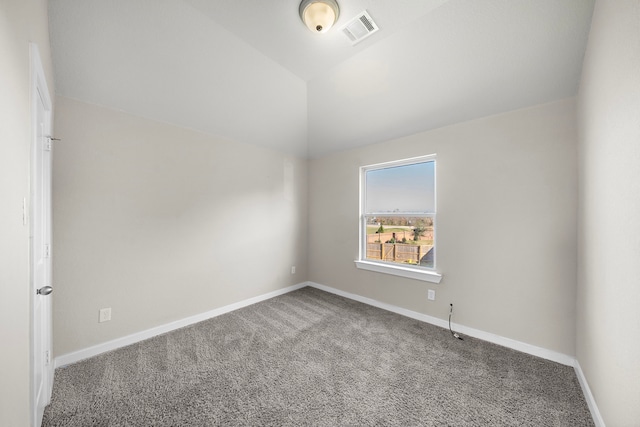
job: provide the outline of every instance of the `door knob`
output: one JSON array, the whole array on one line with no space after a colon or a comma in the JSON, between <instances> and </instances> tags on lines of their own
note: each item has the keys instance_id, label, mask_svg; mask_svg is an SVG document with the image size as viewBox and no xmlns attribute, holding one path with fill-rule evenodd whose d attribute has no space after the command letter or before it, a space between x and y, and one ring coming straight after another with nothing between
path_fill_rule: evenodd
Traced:
<instances>
[{"instance_id":1,"label":"door knob","mask_svg":"<svg viewBox=\"0 0 640 427\"><path fill-rule=\"evenodd\" d=\"M50 286L45 286L37 290L37 294L45 296L51 294L53 290L54 289Z\"/></svg>"}]
</instances>

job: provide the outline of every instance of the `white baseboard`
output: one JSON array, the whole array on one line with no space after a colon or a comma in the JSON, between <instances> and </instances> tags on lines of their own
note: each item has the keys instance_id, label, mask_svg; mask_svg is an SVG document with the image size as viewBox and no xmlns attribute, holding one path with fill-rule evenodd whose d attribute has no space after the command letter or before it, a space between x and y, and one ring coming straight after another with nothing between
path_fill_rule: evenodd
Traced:
<instances>
[{"instance_id":1,"label":"white baseboard","mask_svg":"<svg viewBox=\"0 0 640 427\"><path fill-rule=\"evenodd\" d=\"M451 328L463 334L519 351L565 365L573 367L575 371L596 427L606 427L578 361L573 357L568 355L507 338L494 334L453 323ZM308 286L312 287L373 306L421 321L448 329L448 321L392 305L313 282L307 282Z\"/></svg>"},{"instance_id":2,"label":"white baseboard","mask_svg":"<svg viewBox=\"0 0 640 427\"><path fill-rule=\"evenodd\" d=\"M481 339L496 344L565 365L574 367L575 362L575 358L568 355L501 336L472 328L452 322L452 329L461 334ZM346 292L323 285L312 282L308 282L309 286L367 304L411 318L448 329L448 322L442 319L416 312L358 295Z\"/></svg>"},{"instance_id":3,"label":"white baseboard","mask_svg":"<svg viewBox=\"0 0 640 427\"><path fill-rule=\"evenodd\" d=\"M256 303L306 287L308 283L305 282L291 286L225 306L203 313L146 330L70 353L55 357L54 362L55 368L62 367L99 354L110 351L129 345L187 326L251 305Z\"/></svg>"},{"instance_id":4,"label":"white baseboard","mask_svg":"<svg viewBox=\"0 0 640 427\"><path fill-rule=\"evenodd\" d=\"M591 391L586 378L584 374L578 361L575 359L574 367L578 380L580 384L595 425L597 427L605 427L604 421L597 406L595 399Z\"/></svg>"},{"instance_id":5,"label":"white baseboard","mask_svg":"<svg viewBox=\"0 0 640 427\"><path fill-rule=\"evenodd\" d=\"M281 289L173 322L70 353L55 357L54 364L56 368L68 365L93 356L139 342L152 337L203 321L262 301L297 290L307 286L315 288L408 317L448 329L448 322L442 319L416 312L327 286L312 282L304 282L285 288ZM578 361L573 357L557 352L454 323L452 323L452 328L463 334L562 364L574 367L596 427L606 427Z\"/></svg>"}]
</instances>

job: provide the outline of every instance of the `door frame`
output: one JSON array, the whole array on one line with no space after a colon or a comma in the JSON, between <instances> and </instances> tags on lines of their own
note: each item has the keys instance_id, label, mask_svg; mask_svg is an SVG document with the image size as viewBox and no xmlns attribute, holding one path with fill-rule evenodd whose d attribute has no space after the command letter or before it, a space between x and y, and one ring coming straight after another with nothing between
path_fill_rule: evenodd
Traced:
<instances>
[{"instance_id":1,"label":"door frame","mask_svg":"<svg viewBox=\"0 0 640 427\"><path fill-rule=\"evenodd\" d=\"M38 168L36 151L42 143L39 139L38 124L36 118L39 99L41 97L44 108L44 123L43 136L51 136L53 108L50 95L38 47L35 43L29 43L30 65L31 141L30 154L30 178L29 182L30 190L29 213L28 217L30 241L29 249L30 281L29 279L30 309L30 399L31 426L40 427L42 420L42 407L38 405L36 393L35 354L35 341L38 336L42 337L43 347L47 353L46 359L43 363L43 400L47 405L50 401L53 382L53 376L51 316L51 297L45 297L45 326L37 325L35 309L36 298L44 298L35 294L35 278L34 251L39 249L33 247L35 194L34 189L36 184L35 179L37 175L36 168ZM48 235L49 247L51 247L51 208L49 207L49 224ZM51 185L51 166L40 172L49 174L46 185ZM49 269L51 273L51 256L48 257ZM45 203L51 204L51 196ZM36 333L40 326L40 334Z\"/></svg>"}]
</instances>

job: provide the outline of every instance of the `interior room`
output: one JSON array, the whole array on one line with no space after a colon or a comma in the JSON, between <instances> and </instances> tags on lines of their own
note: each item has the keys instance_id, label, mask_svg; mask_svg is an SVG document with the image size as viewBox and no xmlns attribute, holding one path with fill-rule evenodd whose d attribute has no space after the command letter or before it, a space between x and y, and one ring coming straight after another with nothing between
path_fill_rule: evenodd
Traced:
<instances>
[{"instance_id":1,"label":"interior room","mask_svg":"<svg viewBox=\"0 0 640 427\"><path fill-rule=\"evenodd\" d=\"M640 0L427 0L417 1L327 0L318 19L311 10L316 1L130 0L1 0L0 5L0 285L0 426L40 426L56 370L211 319L228 319L242 310L304 291L330 304L358 307L372 323L393 312L393 321L445 332L447 346L494 345L570 369L595 426L637 426L640 419L640 286ZM429 225L421 235L410 221L400 226L401 212L368 210L368 172L421 161L435 164L432 208L407 214ZM401 232L406 246L422 241L416 261L395 262ZM380 263L368 252L373 243L380 245ZM393 250L393 262L384 261L385 243ZM427 268L419 264L426 252L432 253Z\"/></svg>"}]
</instances>

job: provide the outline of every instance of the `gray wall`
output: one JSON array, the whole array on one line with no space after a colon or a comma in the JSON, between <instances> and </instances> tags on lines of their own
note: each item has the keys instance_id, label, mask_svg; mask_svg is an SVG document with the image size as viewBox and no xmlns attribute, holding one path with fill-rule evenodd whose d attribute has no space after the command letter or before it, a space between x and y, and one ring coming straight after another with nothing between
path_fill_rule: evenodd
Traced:
<instances>
[{"instance_id":1,"label":"gray wall","mask_svg":"<svg viewBox=\"0 0 640 427\"><path fill-rule=\"evenodd\" d=\"M29 200L30 149L31 145L30 78L29 41L38 44L49 88L53 90L53 83L47 19L47 2L31 0L3 0L0 4L0 328L0 340L2 347L0 354L0 426L27 426L30 421L29 405L30 381L29 368L31 299L29 265L29 227L23 225L22 210L23 199Z\"/></svg>"},{"instance_id":2,"label":"gray wall","mask_svg":"<svg viewBox=\"0 0 640 427\"><path fill-rule=\"evenodd\" d=\"M455 321L467 326L569 355L575 355L575 316L577 179L575 113L575 101L571 99L463 123L310 161L310 263L309 280L442 319L447 319L449 302L455 305ZM358 255L358 166L437 153L437 250L438 270L445 276L439 285L356 269L354 262ZM427 289L436 289L436 302L427 301Z\"/></svg>"},{"instance_id":3,"label":"gray wall","mask_svg":"<svg viewBox=\"0 0 640 427\"><path fill-rule=\"evenodd\" d=\"M640 416L640 296L640 0L599 0L596 4L584 66L578 104L580 189L577 348L577 357L606 424L618 427L639 425Z\"/></svg>"},{"instance_id":4,"label":"gray wall","mask_svg":"<svg viewBox=\"0 0 640 427\"><path fill-rule=\"evenodd\" d=\"M54 152L53 200L54 270L57 286L54 298L54 354L58 356L305 281L307 274L307 162L267 149L218 139L195 132L65 98L57 97L55 123L60 141ZM112 321L98 324L98 310L106 307L112 307ZM298 267L295 275L290 274L291 265Z\"/></svg>"}]
</instances>

